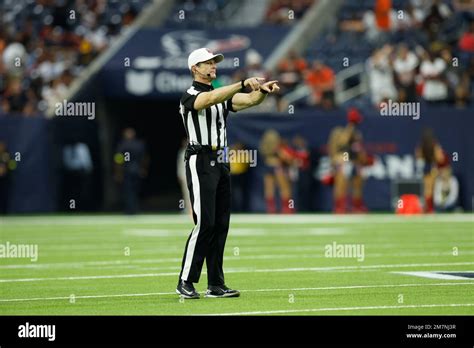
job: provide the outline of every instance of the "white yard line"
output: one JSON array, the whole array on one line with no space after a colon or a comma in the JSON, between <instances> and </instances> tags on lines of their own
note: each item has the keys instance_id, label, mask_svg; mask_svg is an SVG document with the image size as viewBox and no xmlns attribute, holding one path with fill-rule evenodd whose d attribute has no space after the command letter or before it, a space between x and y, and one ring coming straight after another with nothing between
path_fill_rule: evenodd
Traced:
<instances>
[{"instance_id":1,"label":"white yard line","mask_svg":"<svg viewBox=\"0 0 474 348\"><path fill-rule=\"evenodd\" d=\"M117 265L121 267L126 266L145 264L170 263L181 262L183 258L162 258L158 259L147 259L99 261L68 262L54 263L36 263L20 264L0 265L0 269L52 269L63 268L95 266L100 267ZM319 259L326 258L323 253L324 249L320 248L320 254L285 254L251 255L226 255L226 261L253 260L266 260L289 259ZM442 252L400 253L366 253L366 258L391 257L436 256L438 257L449 256L453 256L451 251ZM469 255L474 255L474 250L470 251L462 251L460 256ZM241 252L245 252L244 248Z\"/></svg>"},{"instance_id":2,"label":"white yard line","mask_svg":"<svg viewBox=\"0 0 474 348\"><path fill-rule=\"evenodd\" d=\"M348 228L332 227L296 227L290 232L288 232L288 228L282 227L274 227L270 230L266 228L240 227L238 228L231 228L230 234L237 237L244 236L254 237L263 236L318 236L339 235L343 235L349 232ZM171 237L180 237L187 236L190 232L183 229L176 230L166 229L148 229L140 228L142 229L133 228L131 229L123 229L122 234L143 237L152 237L156 238Z\"/></svg>"},{"instance_id":3,"label":"white yard line","mask_svg":"<svg viewBox=\"0 0 474 348\"><path fill-rule=\"evenodd\" d=\"M246 292L250 293L255 292L277 292L300 291L313 291L336 290L358 289L377 288L386 288L409 287L445 286L468 285L474 285L474 282L467 283L465 282L461 282L457 283L436 283L422 284L418 283L412 284L399 284L395 285L391 284L375 285L338 286L326 287L316 287L294 288L272 289L257 289L241 290L241 292ZM153 293L118 294L102 295L74 295L74 299L110 298L123 297L135 297L154 296L175 295L175 292L155 292ZM15 302L57 300L67 300L71 299L71 296L61 296L57 297L22 298L10 299L0 299L0 302Z\"/></svg>"},{"instance_id":4,"label":"white yard line","mask_svg":"<svg viewBox=\"0 0 474 348\"><path fill-rule=\"evenodd\" d=\"M413 272L391 272L393 273L405 275L409 275L414 276L435 279L453 280L466 279L466 277L451 275L439 273L437 272L444 272L442 271L431 271L427 272L415 271ZM465 271L463 272L470 273L474 273L473 271Z\"/></svg>"},{"instance_id":5,"label":"white yard line","mask_svg":"<svg viewBox=\"0 0 474 348\"><path fill-rule=\"evenodd\" d=\"M36 301L62 300L69 300L73 298L75 299L73 300L82 299L104 298L127 297L133 297L152 296L156 296L169 295L176 294L176 292L169 292L165 293L165 292L161 293L157 292L158 293L147 293L139 294L141 293L133 294L121 294L99 295L86 295L78 296L74 295L74 297L70 296L51 297L35 298L28 298L6 299L0 299L0 302L15 302Z\"/></svg>"},{"instance_id":6,"label":"white yard line","mask_svg":"<svg viewBox=\"0 0 474 348\"><path fill-rule=\"evenodd\" d=\"M447 266L456 266L473 265L474 262L457 262L455 263L428 263L406 264L393 264L377 265L355 266L314 267L286 268L265 269L245 268L230 268L226 270L226 273L265 273L288 272L300 272L323 271L348 270L380 269L391 268L422 267ZM177 276L178 272L172 272L168 273L154 273L132 274L101 275L89 276L78 276L56 277L7 279L0 279L0 283L27 282L47 281L56 280L76 280L99 279L141 278L148 277Z\"/></svg>"},{"instance_id":7,"label":"white yard line","mask_svg":"<svg viewBox=\"0 0 474 348\"><path fill-rule=\"evenodd\" d=\"M165 243L162 241L146 242L142 242L144 245L128 241L115 245L106 244L98 245L94 243L84 244L79 244L72 246L67 244L55 245L48 244L41 241L37 243L42 256L56 256L67 257L73 252L79 252L89 254L95 254L100 253L104 255L113 256L122 253L124 246L131 246L134 250L138 250L135 255L152 254L156 255L175 254L181 254L183 246L172 243ZM360 240L354 239L332 239L321 241L311 241L311 245L301 246L294 241L290 241L286 244L268 244L268 241L257 241L254 239L239 239L230 236L228 243L229 253L231 248L238 246L242 254L258 253L276 251L290 252L309 251L319 252L324 250L325 245L335 241L339 243L360 244ZM399 255L404 253L398 253L399 250L414 249L419 249L424 250L428 246L433 246L444 250L452 255L452 249L446 248L447 241L443 240L426 242L422 245L413 245L413 242L393 243L374 242L362 243L366 250L375 251L389 250L391 249ZM469 248L474 247L474 241L459 239L451 243L460 248L459 255L471 252ZM25 239L21 241L15 241L30 245L32 241ZM266 246L254 246L259 243L263 243Z\"/></svg>"},{"instance_id":8,"label":"white yard line","mask_svg":"<svg viewBox=\"0 0 474 348\"><path fill-rule=\"evenodd\" d=\"M470 307L474 306L474 303L468 303L464 304L433 304L411 305L383 306L376 306L354 307L336 307L324 308L306 309L284 310L258 311L239 312L229 313L220 313L198 314L194 315L201 316L229 316L252 315L277 314L299 313L308 312L313 312L336 311L353 311L366 310L389 309L396 309L419 308L426 308L449 307Z\"/></svg>"},{"instance_id":9,"label":"white yard line","mask_svg":"<svg viewBox=\"0 0 474 348\"><path fill-rule=\"evenodd\" d=\"M158 277L165 276L176 276L180 273L174 272L170 273L155 273L133 274L111 275L84 276L78 276L60 277L38 278L33 278L11 279L0 279L0 283L26 282L48 281L67 280L77 280L100 279L110 279L133 278Z\"/></svg>"},{"instance_id":10,"label":"white yard line","mask_svg":"<svg viewBox=\"0 0 474 348\"><path fill-rule=\"evenodd\" d=\"M402 284L370 285L362 285L348 286L326 287L318 287L300 288L278 289L265 289L245 290L241 290L241 292L261 292L284 291L302 291L325 290L330 290L353 289L381 288L404 287L414 287L437 286L444 286L467 285L474 285L474 282L445 283L431 283L427 284L417 283L406 284Z\"/></svg>"},{"instance_id":11,"label":"white yard line","mask_svg":"<svg viewBox=\"0 0 474 348\"><path fill-rule=\"evenodd\" d=\"M284 223L297 224L320 223L330 224L357 223L361 224L394 222L395 223L431 222L435 223L440 222L474 222L474 214L443 214L412 216L399 216L392 214L358 215L348 215L318 214L308 215L302 214L289 216L283 215L253 214L232 214L231 223L248 224L254 224L258 223L269 224L280 224ZM178 224L193 225L189 216L177 214L167 214L165 215L142 215L132 216L114 215L48 216L36 216L4 217L0 223L4 225L46 225L50 226L55 225L98 225L102 224L117 225L121 225L128 224L132 225L143 224Z\"/></svg>"},{"instance_id":12,"label":"white yard line","mask_svg":"<svg viewBox=\"0 0 474 348\"><path fill-rule=\"evenodd\" d=\"M293 268L271 269L256 269L251 272L288 272L311 271L323 271L342 270L355 269L353 270L362 269L376 269L391 268L395 268L402 267L400 268L411 267L422 267L445 266L472 265L474 262L460 262L456 263L432 263L404 264L396 264L378 265L356 266L343 266L327 267Z\"/></svg>"}]
</instances>

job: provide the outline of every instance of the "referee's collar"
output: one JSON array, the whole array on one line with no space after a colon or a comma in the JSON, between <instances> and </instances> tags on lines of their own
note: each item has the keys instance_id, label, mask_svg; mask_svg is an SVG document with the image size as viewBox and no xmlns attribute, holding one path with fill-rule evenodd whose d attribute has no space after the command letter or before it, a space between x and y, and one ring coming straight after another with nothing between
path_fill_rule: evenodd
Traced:
<instances>
[{"instance_id":1,"label":"referee's collar","mask_svg":"<svg viewBox=\"0 0 474 348\"><path fill-rule=\"evenodd\" d=\"M193 86L199 89L206 91L212 90L214 89L212 85L205 84L194 80L193 82Z\"/></svg>"}]
</instances>

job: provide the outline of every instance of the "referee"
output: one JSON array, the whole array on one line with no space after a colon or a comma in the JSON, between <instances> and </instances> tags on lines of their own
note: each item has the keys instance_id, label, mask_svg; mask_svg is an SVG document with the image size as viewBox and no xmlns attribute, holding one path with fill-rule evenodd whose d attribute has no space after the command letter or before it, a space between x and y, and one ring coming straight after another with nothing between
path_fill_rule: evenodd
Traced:
<instances>
[{"instance_id":1,"label":"referee","mask_svg":"<svg viewBox=\"0 0 474 348\"><path fill-rule=\"evenodd\" d=\"M229 163L217 161L223 151L227 151L226 121L229 111L236 112L261 103L268 93L275 93L280 91L276 81L264 82L264 78L254 77L226 86L214 89L211 83L216 77L216 65L224 59L223 54L215 54L205 47L192 52L188 58L188 66L193 77L193 84L183 95L180 101L180 111L188 139L188 143L185 155L186 176L187 184L190 194L194 222L194 226L186 242L180 275L176 292L184 298L195 299L201 297L192 284L199 282L204 260L206 260L208 285L205 297L239 297L241 292L229 288L225 285L223 267L223 255L230 222L230 206L231 196ZM241 93L248 87L252 89L252 93Z\"/></svg>"}]
</instances>

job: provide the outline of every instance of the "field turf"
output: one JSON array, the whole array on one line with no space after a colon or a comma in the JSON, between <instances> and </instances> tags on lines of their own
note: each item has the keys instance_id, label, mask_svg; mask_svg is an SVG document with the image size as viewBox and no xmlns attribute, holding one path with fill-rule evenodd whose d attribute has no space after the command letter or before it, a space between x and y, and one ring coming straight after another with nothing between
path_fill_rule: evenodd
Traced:
<instances>
[{"instance_id":1,"label":"field turf","mask_svg":"<svg viewBox=\"0 0 474 348\"><path fill-rule=\"evenodd\" d=\"M338 216L323 215L272 216L268 215L233 215L225 255L226 284L242 291L241 298L184 300L174 293L186 238L192 227L190 217L185 215L144 215L128 217L119 215L15 216L0 218L0 244L37 244L39 258L35 263L26 258L0 258L0 315L198 315L202 314L275 315L474 315L474 214L463 214L402 217L387 214ZM353 245L364 249L363 257L347 254L328 258L327 247ZM203 295L207 285L204 265L202 277L196 288ZM429 278L399 272L424 272ZM428 272L454 272L449 275Z\"/></svg>"}]
</instances>

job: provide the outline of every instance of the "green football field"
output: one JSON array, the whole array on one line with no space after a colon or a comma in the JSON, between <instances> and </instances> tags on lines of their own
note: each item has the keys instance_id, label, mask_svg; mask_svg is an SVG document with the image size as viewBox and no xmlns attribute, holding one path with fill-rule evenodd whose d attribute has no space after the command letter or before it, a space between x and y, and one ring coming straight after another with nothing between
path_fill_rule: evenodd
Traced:
<instances>
[{"instance_id":1,"label":"green football field","mask_svg":"<svg viewBox=\"0 0 474 348\"><path fill-rule=\"evenodd\" d=\"M269 215L233 215L225 255L226 285L241 290L241 298L185 300L179 298L175 291L184 245L193 225L187 215L145 215L128 217L119 215L24 216L8 217L0 219L0 235L4 253L7 246L37 245L38 259L12 257L12 249L0 259L0 315L11 315L285 315L474 315L474 214L462 214L403 217L387 214L338 216L324 215L273 216ZM204 265L202 277L196 288L203 295L207 285Z\"/></svg>"}]
</instances>

